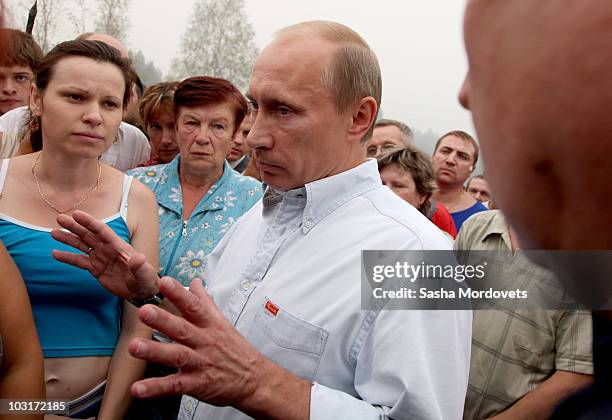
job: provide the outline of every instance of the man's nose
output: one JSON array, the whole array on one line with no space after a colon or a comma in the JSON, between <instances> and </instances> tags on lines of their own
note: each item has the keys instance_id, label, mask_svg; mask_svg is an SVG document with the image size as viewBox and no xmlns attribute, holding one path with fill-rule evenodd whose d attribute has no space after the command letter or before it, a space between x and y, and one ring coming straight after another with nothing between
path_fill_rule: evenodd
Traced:
<instances>
[{"instance_id":1,"label":"man's nose","mask_svg":"<svg viewBox=\"0 0 612 420\"><path fill-rule=\"evenodd\" d=\"M445 163L450 165L452 166L456 165L456 158L454 153L449 153L446 157L444 161Z\"/></svg>"},{"instance_id":2,"label":"man's nose","mask_svg":"<svg viewBox=\"0 0 612 420\"><path fill-rule=\"evenodd\" d=\"M8 78L3 81L2 86L2 90L4 94L15 94L16 92L16 83L14 82L9 78Z\"/></svg>"},{"instance_id":3,"label":"man's nose","mask_svg":"<svg viewBox=\"0 0 612 420\"><path fill-rule=\"evenodd\" d=\"M266 126L266 122L264 117L261 113L257 113L252 117L252 126L245 140L246 144L249 149L266 148L272 147L272 138L269 132L269 130Z\"/></svg>"},{"instance_id":4,"label":"man's nose","mask_svg":"<svg viewBox=\"0 0 612 420\"><path fill-rule=\"evenodd\" d=\"M469 110L469 92L470 94L469 72L465 77L459 92L458 99L460 104L467 110Z\"/></svg>"}]
</instances>

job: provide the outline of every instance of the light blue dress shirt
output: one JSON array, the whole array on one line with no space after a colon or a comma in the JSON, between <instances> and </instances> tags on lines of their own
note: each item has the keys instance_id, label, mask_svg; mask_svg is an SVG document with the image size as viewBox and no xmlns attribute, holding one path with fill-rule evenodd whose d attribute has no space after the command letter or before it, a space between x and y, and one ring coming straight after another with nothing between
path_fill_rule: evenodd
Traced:
<instances>
[{"instance_id":1,"label":"light blue dress shirt","mask_svg":"<svg viewBox=\"0 0 612 420\"><path fill-rule=\"evenodd\" d=\"M450 241L419 212L382 185L374 159L348 171L310 183L300 189L284 192L267 189L263 199L238 221L209 256L205 277L209 293L230 322L262 354L291 372L313 383L309 416L313 419L461 419L468 380L472 317L470 311L361 310L361 251L367 249L451 250ZM178 419L241 419L249 417L231 407L214 407L184 395Z\"/></svg>"},{"instance_id":2,"label":"light blue dress shirt","mask_svg":"<svg viewBox=\"0 0 612 420\"><path fill-rule=\"evenodd\" d=\"M235 222L261 198L262 194L261 184L253 178L240 175L225 162L222 177L214 184L192 212L188 220L183 219L183 200L178 171L180 155L169 163L165 164L133 169L129 173L150 188L156 194L160 223L160 266L162 274L174 277L186 287L195 277L202 278L205 267L205 258L214 248L223 236Z\"/></svg>"}]
</instances>

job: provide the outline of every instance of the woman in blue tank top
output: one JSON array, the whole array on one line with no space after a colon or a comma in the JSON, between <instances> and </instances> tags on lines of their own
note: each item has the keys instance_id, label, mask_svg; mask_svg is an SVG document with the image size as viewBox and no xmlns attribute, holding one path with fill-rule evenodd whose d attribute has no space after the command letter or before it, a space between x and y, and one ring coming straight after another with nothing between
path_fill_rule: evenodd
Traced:
<instances>
[{"instance_id":1,"label":"woman in blue tank top","mask_svg":"<svg viewBox=\"0 0 612 420\"><path fill-rule=\"evenodd\" d=\"M129 386L143 374L145 364L129 355L127 348L131 338L150 336L150 330L140 323L135 309L104 290L89 272L57 262L51 255L52 250L69 248L51 238L51 230L59 226L56 220L59 214L72 214L76 209L87 211L106 224L156 266L158 258L158 226L155 196L140 183L99 161L99 156L114 142L129 96L132 70L117 50L101 42L89 41L69 41L60 44L47 54L40 65L30 100L30 140L40 152L4 160L0 166L0 238L20 270L27 288L44 357L46 394L48 398L71 400L69 416L79 418L94 416L112 419L121 419L130 402Z\"/></svg>"}]
</instances>

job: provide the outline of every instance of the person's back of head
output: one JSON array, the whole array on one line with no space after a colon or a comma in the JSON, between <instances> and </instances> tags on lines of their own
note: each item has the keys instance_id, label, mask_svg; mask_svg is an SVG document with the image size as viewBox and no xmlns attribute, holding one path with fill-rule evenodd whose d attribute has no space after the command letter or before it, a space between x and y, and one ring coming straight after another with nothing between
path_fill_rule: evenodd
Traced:
<instances>
[{"instance_id":1,"label":"person's back of head","mask_svg":"<svg viewBox=\"0 0 612 420\"><path fill-rule=\"evenodd\" d=\"M106 34L100 34L91 32L87 32L82 34L75 38L75 40L80 41L98 41L103 42L108 45L118 50L122 58L127 59L129 58L128 50L123 44L123 43L116 38Z\"/></svg>"}]
</instances>

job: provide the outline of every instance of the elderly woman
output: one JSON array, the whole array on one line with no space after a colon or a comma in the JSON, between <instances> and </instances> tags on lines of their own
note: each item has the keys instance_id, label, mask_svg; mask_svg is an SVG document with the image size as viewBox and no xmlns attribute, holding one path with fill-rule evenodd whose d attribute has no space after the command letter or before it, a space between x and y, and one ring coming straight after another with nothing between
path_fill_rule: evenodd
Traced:
<instances>
[{"instance_id":1,"label":"elderly woman","mask_svg":"<svg viewBox=\"0 0 612 420\"><path fill-rule=\"evenodd\" d=\"M242 176L231 168L225 158L231 146L231 141L247 112L247 103L241 93L227 80L202 76L187 79L179 84L174 94L174 103L176 135L180 152L176 158L167 164L135 169L129 172L154 191L157 198L160 220L160 265L162 274L171 276L188 286L194 278L202 278L205 266L205 256L210 253L235 221L254 205L262 197L261 183L251 178Z\"/></svg>"},{"instance_id":2,"label":"elderly woman","mask_svg":"<svg viewBox=\"0 0 612 420\"><path fill-rule=\"evenodd\" d=\"M417 209L443 231L447 233L454 239L456 235L456 230L451 216L447 209L439 203L433 203L431 199L435 186L432 163L428 156L413 146L409 146L401 149L393 149L382 154L378 159L378 167L383 184L387 186L397 195Z\"/></svg>"},{"instance_id":3,"label":"elderly woman","mask_svg":"<svg viewBox=\"0 0 612 420\"><path fill-rule=\"evenodd\" d=\"M178 82L160 82L149 87L141 98L139 106L139 114L151 144L151 159L140 166L144 167L149 166L168 163L179 153L176 137L174 112L173 105L173 98Z\"/></svg>"},{"instance_id":4,"label":"elderly woman","mask_svg":"<svg viewBox=\"0 0 612 420\"><path fill-rule=\"evenodd\" d=\"M130 338L150 336L150 330L139 322L135 308L105 291L90 273L60 263L52 257L52 250L69 248L51 238L51 230L58 227L57 218L61 215L72 215L76 209L89 212L157 265L158 253L157 235L158 223L154 195L139 182L100 161L99 156L114 142L129 95L131 68L115 49L101 42L87 41L68 41L58 45L46 55L40 64L30 100L32 118L30 125L33 135L42 139L42 151L0 161L0 238L19 269L27 288L44 357L44 372L47 398L71 400L69 416L79 418L96 416L101 419L122 418L130 402L129 386L144 372L144 364L129 355L127 348Z\"/></svg>"}]
</instances>

